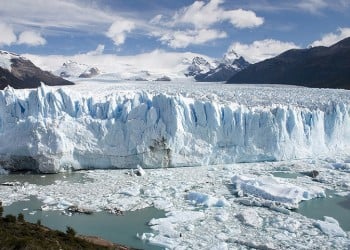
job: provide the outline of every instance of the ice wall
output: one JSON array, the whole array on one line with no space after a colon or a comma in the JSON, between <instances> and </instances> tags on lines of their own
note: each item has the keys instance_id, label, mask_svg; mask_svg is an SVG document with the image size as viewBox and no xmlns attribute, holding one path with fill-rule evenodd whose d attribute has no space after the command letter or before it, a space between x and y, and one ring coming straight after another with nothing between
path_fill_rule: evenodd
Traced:
<instances>
[{"instance_id":1,"label":"ice wall","mask_svg":"<svg viewBox=\"0 0 350 250\"><path fill-rule=\"evenodd\" d=\"M96 168L127 168L134 167L138 164L146 168L202 165L241 162L284 160L311 157L317 157L350 152L350 106L342 102L328 102L318 108L293 105L247 106L234 103L222 103L215 101L197 101L179 94L175 95L156 94L147 92L136 91L130 95L111 93L97 100L92 97L80 96L77 92L66 89L55 90L43 86L35 90L15 90L8 88L0 92L0 166L10 169L31 169L43 172L57 172L65 169Z\"/></svg>"}]
</instances>

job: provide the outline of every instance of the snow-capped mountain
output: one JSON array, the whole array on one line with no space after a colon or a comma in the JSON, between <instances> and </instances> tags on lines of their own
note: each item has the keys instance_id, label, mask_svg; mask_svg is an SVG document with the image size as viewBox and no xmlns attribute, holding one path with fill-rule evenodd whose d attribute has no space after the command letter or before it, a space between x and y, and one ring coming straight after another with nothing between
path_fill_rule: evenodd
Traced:
<instances>
[{"instance_id":1,"label":"snow-capped mountain","mask_svg":"<svg viewBox=\"0 0 350 250\"><path fill-rule=\"evenodd\" d=\"M72 77L89 78L99 75L100 73L99 69L96 67L92 67L85 64L81 64L73 61L71 60L66 61L68 62L63 63L63 64L59 69L54 72L57 75L61 77L68 78Z\"/></svg>"},{"instance_id":2,"label":"snow-capped mountain","mask_svg":"<svg viewBox=\"0 0 350 250\"><path fill-rule=\"evenodd\" d=\"M73 83L56 76L35 66L31 61L21 56L14 53L9 52L0 50L0 89L3 89L7 86L11 86L14 88L34 88L40 86L41 82L43 82L48 85L69 85L73 84Z\"/></svg>"},{"instance_id":3,"label":"snow-capped mountain","mask_svg":"<svg viewBox=\"0 0 350 250\"><path fill-rule=\"evenodd\" d=\"M242 56L240 56L233 50L231 50L224 54L224 55L220 62L220 63L224 64L231 65L233 64L235 60L239 59Z\"/></svg>"},{"instance_id":4,"label":"snow-capped mountain","mask_svg":"<svg viewBox=\"0 0 350 250\"><path fill-rule=\"evenodd\" d=\"M93 68L90 68L85 71L79 75L79 78L89 78L99 75L100 73L99 69L95 67L91 67Z\"/></svg>"},{"instance_id":5,"label":"snow-capped mountain","mask_svg":"<svg viewBox=\"0 0 350 250\"><path fill-rule=\"evenodd\" d=\"M193 58L193 59L190 66L188 66L187 71L185 74L187 76L195 76L199 74L204 74L208 72L212 69L215 68L215 65L210 64L207 60L202 57L198 56L197 56Z\"/></svg>"},{"instance_id":6,"label":"snow-capped mountain","mask_svg":"<svg viewBox=\"0 0 350 250\"><path fill-rule=\"evenodd\" d=\"M114 54L90 55L82 54L67 56L57 55L45 56L28 54L26 56L46 70L50 71L59 76L70 77L76 81L84 81L84 79L77 79L82 73L94 67L99 68L100 74L94 78L102 79L107 78L112 81L126 81L135 80L139 81L143 80L150 81L154 81L166 75L174 81L181 79L195 80L191 77L189 78L185 76L189 72L188 69L192 64L193 58L202 58L211 65L206 70L206 63L197 62L201 72L206 72L210 69L216 67L214 60L207 56L201 54L189 52L168 52L160 50L156 50L151 52L135 55L121 56Z\"/></svg>"},{"instance_id":7,"label":"snow-capped mountain","mask_svg":"<svg viewBox=\"0 0 350 250\"><path fill-rule=\"evenodd\" d=\"M188 71L185 76L193 76L196 81L211 82L216 82L225 81L232 77L236 73L240 71L250 65L243 57L239 56L236 52L232 50L225 54L221 60L217 60L210 63L202 57L197 57L193 58L192 64L188 67Z\"/></svg>"}]
</instances>

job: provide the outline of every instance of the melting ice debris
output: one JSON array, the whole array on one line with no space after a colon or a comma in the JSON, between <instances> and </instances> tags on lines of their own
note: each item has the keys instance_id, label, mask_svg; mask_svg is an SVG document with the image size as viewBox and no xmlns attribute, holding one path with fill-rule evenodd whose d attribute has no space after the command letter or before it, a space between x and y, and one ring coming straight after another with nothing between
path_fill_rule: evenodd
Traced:
<instances>
[{"instance_id":1,"label":"melting ice debris","mask_svg":"<svg viewBox=\"0 0 350 250\"><path fill-rule=\"evenodd\" d=\"M130 183L130 187L126 187L123 189L119 191L119 193L127 196L138 196L140 193L140 187L134 183Z\"/></svg>"},{"instance_id":2,"label":"melting ice debris","mask_svg":"<svg viewBox=\"0 0 350 250\"><path fill-rule=\"evenodd\" d=\"M245 195L250 195L265 200L269 200L275 202L281 203L285 205L289 208L293 208L298 207L298 203L304 200L309 200L313 198L322 197L326 196L324 191L322 188L315 186L309 186L305 188L279 180L272 176L256 176L234 175L231 179L233 185L234 185L237 192L240 196Z\"/></svg>"},{"instance_id":3,"label":"melting ice debris","mask_svg":"<svg viewBox=\"0 0 350 250\"><path fill-rule=\"evenodd\" d=\"M191 192L187 194L186 199L192 203L196 205L202 205L208 207L212 207L212 206L216 207L220 207L229 206L229 204L227 200L223 197L219 199L209 195L201 193L195 192Z\"/></svg>"},{"instance_id":4,"label":"melting ice debris","mask_svg":"<svg viewBox=\"0 0 350 250\"><path fill-rule=\"evenodd\" d=\"M149 223L152 229L158 232L158 234L154 236L149 237L148 240L151 244L163 247L170 249L174 249L181 241L182 236L176 228L180 226L184 226L183 223L187 225L196 220L202 219L206 216L203 212L195 211L173 211L166 214L167 218L152 219Z\"/></svg>"},{"instance_id":5,"label":"melting ice debris","mask_svg":"<svg viewBox=\"0 0 350 250\"><path fill-rule=\"evenodd\" d=\"M340 162L342 163L336 162L335 163L331 163L329 164L329 168L337 170L346 172L350 172L350 163Z\"/></svg>"},{"instance_id":6,"label":"melting ice debris","mask_svg":"<svg viewBox=\"0 0 350 250\"><path fill-rule=\"evenodd\" d=\"M1 167L0 168L0 175L7 175L9 172Z\"/></svg>"},{"instance_id":7,"label":"melting ice debris","mask_svg":"<svg viewBox=\"0 0 350 250\"><path fill-rule=\"evenodd\" d=\"M318 228L324 233L332 237L345 237L347 236L346 232L343 231L339 225L338 221L335 219L331 217L324 216L324 221L318 220L313 224Z\"/></svg>"},{"instance_id":8,"label":"melting ice debris","mask_svg":"<svg viewBox=\"0 0 350 250\"><path fill-rule=\"evenodd\" d=\"M139 165L137 165L137 168L136 175L141 176L145 175L146 173L143 168Z\"/></svg>"},{"instance_id":9,"label":"melting ice debris","mask_svg":"<svg viewBox=\"0 0 350 250\"><path fill-rule=\"evenodd\" d=\"M238 214L237 213L237 218L245 224L254 227L261 227L263 221L262 219L255 210L256 209L248 208L250 209L246 209Z\"/></svg>"},{"instance_id":10,"label":"melting ice debris","mask_svg":"<svg viewBox=\"0 0 350 250\"><path fill-rule=\"evenodd\" d=\"M323 247L327 249L348 249L349 237L330 237L314 226L315 220L292 211L289 215L278 213L271 209L263 209L259 207L246 207L236 201L228 187L231 175L228 174L242 172L246 175L257 173L267 173L280 166L285 166L297 173L312 169L319 169L328 181L324 183L316 183L305 177L289 180L285 181L303 187L318 185L328 189L336 187L345 191L349 189L338 184L349 180L350 173L331 170L321 161L298 160L289 162L280 162L233 164L228 168L216 165L216 170L208 171L208 167L199 167L156 169L147 172L146 178L129 177L125 175L125 170L90 170L84 172L91 181L84 183L68 181L55 182L49 185L29 185L24 189L17 190L17 186L1 186L0 199L6 205L33 195L42 200L49 196L57 201L57 205L48 206L47 209L57 209L59 202L69 201L81 207L91 208L95 211L103 210L108 207L127 211L150 206L159 202L164 205L171 204L166 211L173 211L166 214L166 218L152 220L151 227L155 230L150 234L143 235L140 231L138 237L143 237L145 241L172 249L210 249L215 246L219 246L221 241L227 243L229 249L243 249L247 248L264 249L313 249ZM201 207L195 207L185 199L186 195L193 191L213 197L229 197L230 206L205 208ZM243 212L242 217L249 221L248 214L244 214L245 210L253 208L263 221L260 227L249 226L234 216ZM138 185L137 189L142 190L137 196L130 196L118 192L134 186ZM257 199L261 204L274 202L249 196L244 198L248 200ZM71 215L65 210L61 212Z\"/></svg>"}]
</instances>

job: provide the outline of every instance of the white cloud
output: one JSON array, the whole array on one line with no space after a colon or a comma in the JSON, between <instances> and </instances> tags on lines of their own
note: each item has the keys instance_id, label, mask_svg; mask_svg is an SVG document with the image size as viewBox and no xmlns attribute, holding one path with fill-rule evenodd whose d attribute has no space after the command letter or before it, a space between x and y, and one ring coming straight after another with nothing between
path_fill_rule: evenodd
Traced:
<instances>
[{"instance_id":1,"label":"white cloud","mask_svg":"<svg viewBox=\"0 0 350 250\"><path fill-rule=\"evenodd\" d=\"M113 40L115 45L117 46L121 45L125 42L126 36L126 34L130 32L135 28L135 24L132 22L128 20L120 19L121 20L114 21L112 25L110 27L106 35Z\"/></svg>"},{"instance_id":2,"label":"white cloud","mask_svg":"<svg viewBox=\"0 0 350 250\"><path fill-rule=\"evenodd\" d=\"M105 45L101 44L99 44L95 50L87 52L87 55L93 56L98 55L102 55L104 51L105 47Z\"/></svg>"},{"instance_id":3,"label":"white cloud","mask_svg":"<svg viewBox=\"0 0 350 250\"><path fill-rule=\"evenodd\" d=\"M7 22L15 25L22 30L26 30L30 26L36 28L76 29L92 32L100 32L102 33L100 29L93 29L102 24L107 25L106 26L114 20L114 14L98 8L97 5L89 4L90 1L68 0L31 0L30 2L27 0L2 0L1 3L0 20L7 20Z\"/></svg>"},{"instance_id":4,"label":"white cloud","mask_svg":"<svg viewBox=\"0 0 350 250\"><path fill-rule=\"evenodd\" d=\"M346 27L342 28L338 28L336 32L334 33L330 33L326 34L319 40L314 41L310 46L314 47L317 46L330 46L336 43L345 38L350 37L350 28Z\"/></svg>"},{"instance_id":5,"label":"white cloud","mask_svg":"<svg viewBox=\"0 0 350 250\"><path fill-rule=\"evenodd\" d=\"M252 28L257 27L263 24L264 23L264 19L260 17L257 17L255 13L253 11L249 11L241 9L236 9L238 10L233 10L224 12L224 17L226 17L230 21L232 25L238 28Z\"/></svg>"},{"instance_id":6,"label":"white cloud","mask_svg":"<svg viewBox=\"0 0 350 250\"><path fill-rule=\"evenodd\" d=\"M249 62L253 63L267 59L275 56L287 50L300 47L291 42L284 42L276 40L270 39L264 39L266 40L255 41L250 44L243 44L239 42L235 42L230 46L229 50L234 50L238 54L244 57Z\"/></svg>"},{"instance_id":7,"label":"white cloud","mask_svg":"<svg viewBox=\"0 0 350 250\"><path fill-rule=\"evenodd\" d=\"M205 43L209 41L215 40L220 38L224 38L228 35L226 33L211 29L202 29L200 30L194 30L178 31L166 33L161 36L160 41L161 41L166 44L173 48L185 48L192 44L196 44L196 45Z\"/></svg>"},{"instance_id":8,"label":"white cloud","mask_svg":"<svg viewBox=\"0 0 350 250\"><path fill-rule=\"evenodd\" d=\"M160 24L161 21L163 17L163 15L159 14L157 15L149 21L150 24L154 24L155 25Z\"/></svg>"},{"instance_id":9,"label":"white cloud","mask_svg":"<svg viewBox=\"0 0 350 250\"><path fill-rule=\"evenodd\" d=\"M25 31L21 33L20 34L18 40L18 44L25 44L30 46L34 46L45 45L46 43L46 42L45 38L42 37L40 33L33 31Z\"/></svg>"},{"instance_id":10,"label":"white cloud","mask_svg":"<svg viewBox=\"0 0 350 250\"><path fill-rule=\"evenodd\" d=\"M203 1L196 1L190 6L186 7L179 11L173 16L173 20L172 25L183 24L192 24L196 29L207 28L220 22L229 21L234 27L239 28L250 28L257 27L263 24L264 20L262 17L258 17L253 11L249 11L241 9L231 10L225 10L219 6L225 1L221 0L210 0L207 4Z\"/></svg>"},{"instance_id":11,"label":"white cloud","mask_svg":"<svg viewBox=\"0 0 350 250\"><path fill-rule=\"evenodd\" d=\"M11 26L7 25L8 24L2 23L0 21L0 46L8 45L6 46L8 46L16 42L17 40L17 38Z\"/></svg>"},{"instance_id":12,"label":"white cloud","mask_svg":"<svg viewBox=\"0 0 350 250\"><path fill-rule=\"evenodd\" d=\"M264 23L264 19L258 16L252 11L240 9L231 9L227 10L221 7L225 0L210 0L208 1L195 1L190 5L179 10L171 17L162 15L157 15L148 22L156 27L150 34L155 37L158 37L161 42L172 48L185 48L191 45L200 45L208 42L227 37L227 32L217 29L217 25L223 22L229 22L236 28L242 29L258 27Z\"/></svg>"},{"instance_id":13,"label":"white cloud","mask_svg":"<svg viewBox=\"0 0 350 250\"><path fill-rule=\"evenodd\" d=\"M296 5L300 8L304 10L308 11L312 13L317 13L322 9L328 6L328 3L324 0L302 0Z\"/></svg>"},{"instance_id":14,"label":"white cloud","mask_svg":"<svg viewBox=\"0 0 350 250\"><path fill-rule=\"evenodd\" d=\"M15 32L22 32L27 31L30 26L30 30L45 30L45 36L56 34L66 34L74 32L81 32L93 34L102 34L107 35L114 40L115 44L120 45L125 41L126 33L134 27L131 21L125 21L121 14L111 9L101 8L101 4L94 1L68 0L32 0L29 5L28 0L1 0L0 21L5 20L16 28ZM36 43L42 43L44 39L34 39L33 33L30 37L28 33L24 33L28 39L21 40L21 43L25 43L32 38L32 46ZM116 20L116 16L121 18L122 22L118 24L112 23Z\"/></svg>"}]
</instances>

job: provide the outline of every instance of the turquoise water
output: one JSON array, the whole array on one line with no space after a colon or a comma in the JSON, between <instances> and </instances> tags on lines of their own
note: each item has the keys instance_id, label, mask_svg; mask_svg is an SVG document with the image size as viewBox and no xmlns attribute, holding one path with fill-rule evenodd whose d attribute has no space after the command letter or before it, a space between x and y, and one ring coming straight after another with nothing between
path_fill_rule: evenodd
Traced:
<instances>
[{"instance_id":1,"label":"turquoise water","mask_svg":"<svg viewBox=\"0 0 350 250\"><path fill-rule=\"evenodd\" d=\"M153 250L162 249L158 247L149 245L142 241L136 237L137 233L141 234L145 232L151 232L151 229L147 225L152 218L158 218L165 217L165 212L152 207L132 212L125 212L123 216L118 216L104 212L95 213L91 215L81 214L74 214L71 216L63 215L61 211L41 211L40 208L42 204L39 200L32 196L29 201L22 201L16 202L9 206L4 207L4 214L14 214L23 213L26 221L36 223L39 218L42 224L50 228L65 231L67 226L71 226L78 234L98 236L107 240L136 248ZM36 212L34 215L28 214L34 211Z\"/></svg>"},{"instance_id":2,"label":"turquoise water","mask_svg":"<svg viewBox=\"0 0 350 250\"><path fill-rule=\"evenodd\" d=\"M57 181L66 181L72 183L80 183L91 182L94 180L92 179L87 177L87 175L83 172L85 171L77 171L75 172L62 173L54 174L45 174L41 175L29 173L19 173L4 175L0 175L0 183L9 182L17 182L24 183L26 182L30 184L43 185L49 185L53 184Z\"/></svg>"},{"instance_id":3,"label":"turquoise water","mask_svg":"<svg viewBox=\"0 0 350 250\"><path fill-rule=\"evenodd\" d=\"M279 171L275 171L270 173L275 177L283 178L287 178L296 179L298 177L303 176L302 174L295 172Z\"/></svg>"},{"instance_id":4,"label":"turquoise water","mask_svg":"<svg viewBox=\"0 0 350 250\"><path fill-rule=\"evenodd\" d=\"M328 190L326 198L320 198L302 202L299 204L299 208L297 211L305 216L310 218L323 220L323 216L329 216L337 219L342 229L346 231L350 231L350 196L343 197L334 195L334 193Z\"/></svg>"},{"instance_id":5,"label":"turquoise water","mask_svg":"<svg viewBox=\"0 0 350 250\"><path fill-rule=\"evenodd\" d=\"M335 195L335 191L326 190L326 198L318 198L306 201L301 202L298 209L295 211L309 218L324 220L324 216L329 216L337 219L342 229L346 231L350 231L350 196L343 197ZM295 172L276 171L271 173L273 176L283 178L292 178L294 179L300 176L304 176L302 173Z\"/></svg>"}]
</instances>

